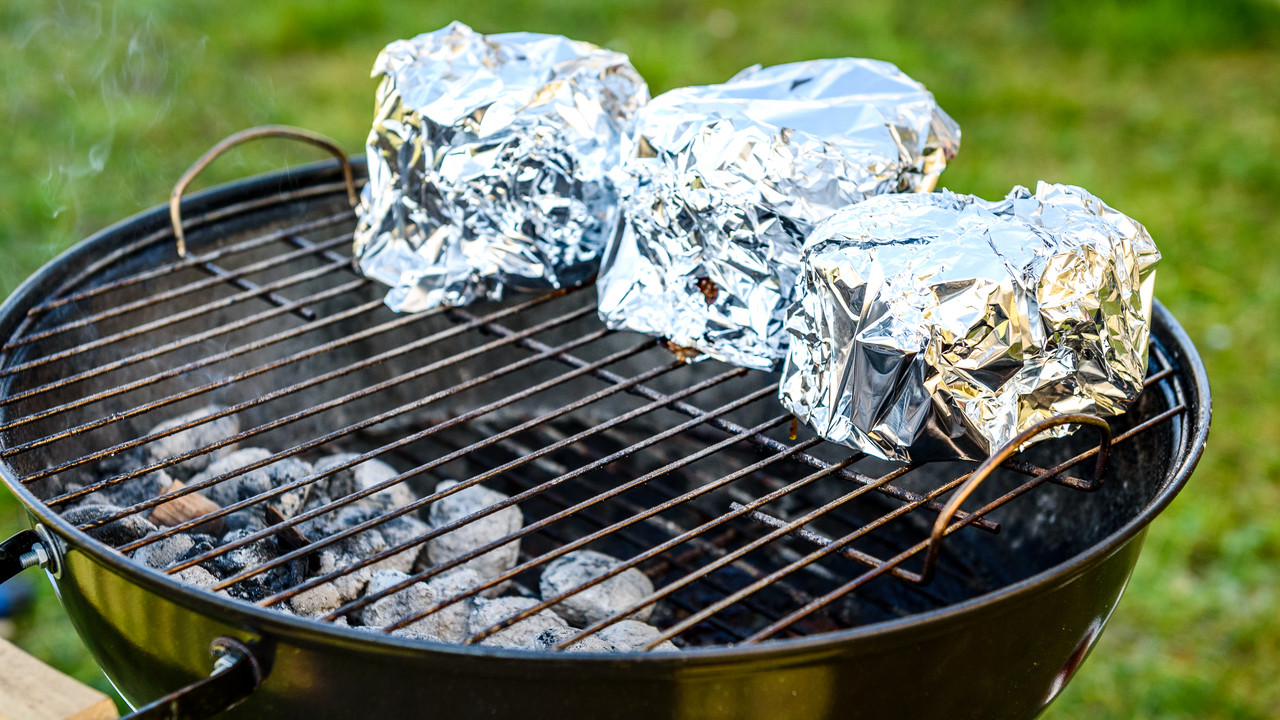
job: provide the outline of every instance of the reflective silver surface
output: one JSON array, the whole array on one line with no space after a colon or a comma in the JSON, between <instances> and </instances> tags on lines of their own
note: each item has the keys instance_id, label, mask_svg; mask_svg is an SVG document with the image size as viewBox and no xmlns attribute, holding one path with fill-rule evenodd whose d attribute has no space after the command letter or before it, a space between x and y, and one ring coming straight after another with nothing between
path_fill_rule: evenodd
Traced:
<instances>
[{"instance_id":1,"label":"reflective silver surface","mask_svg":"<svg viewBox=\"0 0 1280 720\"><path fill-rule=\"evenodd\" d=\"M1145 228L1079 187L1041 183L1034 194L1018 186L1000 203L948 192L875 198L835 214L813 232L803 247L804 269L787 322L791 342L780 390L782 404L824 437L879 457L906 461L954 457L982 458L1040 419L1066 413L1120 414L1140 392L1146 367L1154 272L1160 254Z\"/></svg>"},{"instance_id":2,"label":"reflective silver surface","mask_svg":"<svg viewBox=\"0 0 1280 720\"><path fill-rule=\"evenodd\" d=\"M931 190L946 163L958 150L960 131L925 88L886 62L846 58L747 69L722 85L681 88L658 96L640 112L635 146L617 172L621 213L618 237L606 253L599 282L601 319L613 329L628 329L666 337L671 342L735 364L760 369L776 369L784 356L787 338L782 326L799 265L800 243L815 224L842 207L881 193Z\"/></svg>"},{"instance_id":3,"label":"reflective silver surface","mask_svg":"<svg viewBox=\"0 0 1280 720\"><path fill-rule=\"evenodd\" d=\"M500 299L507 290L546 290L583 283L596 273L603 247L615 227L616 200L608 171L619 163L621 137L630 132L636 111L648 100L647 86L624 55L558 36L522 33L483 36L460 23L388 45L377 60L372 74L384 76L378 90L376 115L367 145L369 182L364 191L354 249L362 272L392 287L385 301L395 311L418 311L443 304L462 305L478 298Z\"/></svg>"}]
</instances>

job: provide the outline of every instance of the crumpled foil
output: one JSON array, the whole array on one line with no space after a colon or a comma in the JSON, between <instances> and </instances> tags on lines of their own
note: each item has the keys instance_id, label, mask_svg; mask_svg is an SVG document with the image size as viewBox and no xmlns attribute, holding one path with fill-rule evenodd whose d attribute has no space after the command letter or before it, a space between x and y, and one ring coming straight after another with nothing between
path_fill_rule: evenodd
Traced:
<instances>
[{"instance_id":1,"label":"crumpled foil","mask_svg":"<svg viewBox=\"0 0 1280 720\"><path fill-rule=\"evenodd\" d=\"M506 289L547 290L583 283L596 274L603 249L616 226L616 198L609 172L621 160L621 138L631 132L636 112L648 99L648 87L624 55L558 36L524 33L484 36L458 22L442 29L388 45L377 58L372 75L385 75L378 90L376 115L367 145L369 181L363 193L355 239L355 256L362 273L391 286L385 303L396 311L418 311L444 304L461 306L478 298L501 299Z\"/></svg>"},{"instance_id":2,"label":"crumpled foil","mask_svg":"<svg viewBox=\"0 0 1280 720\"><path fill-rule=\"evenodd\" d=\"M815 224L842 207L881 193L931 190L946 163L958 150L960 130L925 88L888 62L847 58L747 69L722 85L682 88L657 96L639 114L636 143L619 170L620 233L606 253L598 283L600 317L610 328L635 330L667 338L670 343L748 368L778 369L786 350L785 313L799 267L800 244Z\"/></svg>"},{"instance_id":3,"label":"crumpled foil","mask_svg":"<svg viewBox=\"0 0 1280 720\"><path fill-rule=\"evenodd\" d=\"M1034 195L1018 186L1000 203L948 192L874 198L833 215L807 239L803 251L805 266L786 325L792 338L780 390L781 403L822 436L884 459L911 461L945 458L984 458L1040 419L1067 413L1120 414L1138 396L1145 373L1157 248L1145 228L1079 187L1039 183ZM1058 437L1071 431L1060 425Z\"/></svg>"}]
</instances>

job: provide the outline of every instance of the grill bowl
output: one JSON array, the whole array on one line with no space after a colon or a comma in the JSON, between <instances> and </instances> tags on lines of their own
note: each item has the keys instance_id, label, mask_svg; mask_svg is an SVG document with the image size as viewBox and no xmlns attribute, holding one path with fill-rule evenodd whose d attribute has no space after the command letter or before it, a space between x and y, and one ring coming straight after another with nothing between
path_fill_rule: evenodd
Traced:
<instances>
[{"instance_id":1,"label":"grill bowl","mask_svg":"<svg viewBox=\"0 0 1280 720\"><path fill-rule=\"evenodd\" d=\"M1156 305L1153 338L1173 376L1145 392L1136 415L1145 418L1182 405L1178 416L1114 449L1104 488L1092 494L1046 484L1000 509L1001 534L993 537L970 528L946 538L951 560L979 565L985 580L977 589L941 576L929 591L941 601L924 601L883 577L851 597L876 599L852 608L859 621L813 634L746 644L711 643L674 654L583 655L451 646L367 633L285 615L185 586L92 540L44 503L68 482L92 480L73 468L44 483L20 480L68 458L58 443L6 457L0 471L35 523L57 538L60 560L52 577L71 620L105 671L129 702L142 703L207 674L209 642L220 634L259 641L272 666L263 686L228 716L331 717L401 713L436 708L459 717L567 717L810 718L858 716L1032 717L1060 691L1102 630L1134 566L1147 525L1186 483L1206 440L1210 405L1204 370L1192 345L1167 311ZM346 197L337 167L320 165L216 188L185 201L189 241L196 252L228 236L262 233L343 210ZM34 333L31 310L53 298L174 260L167 211L156 209L109 228L68 251L27 281L0 309L0 337L15 338ZM272 448L329 431L335 423L371 411L358 402L266 435L260 444ZM101 448L143 434L163 416L145 416L105 426L72 442ZM86 410L85 415L30 423L0 435L6 450L102 413ZM64 376L73 369L66 363L3 378L5 399ZM405 398L452 385L493 368L480 362L404 389ZM241 425L256 425L315 402L301 395L276 406L246 409ZM69 398L60 392L7 403L3 418L20 417ZM373 366L359 379L368 384L429 361L420 355ZM725 367L705 362L684 369L677 387L725 372ZM109 320L82 325L72 341L85 344L116 330ZM518 385L497 384L455 401L467 407L510 391ZM1046 464L1089 443L1080 437L1042 449ZM10 348L1 367L8 369L31 359L37 343ZM633 405L591 407L579 417L588 426ZM130 322L170 317L183 306L154 305ZM534 398L509 410L516 418L538 414L545 399ZM61 321L101 309L88 299L68 306ZM377 348L354 345L334 363L367 357ZM137 397L165 394L189 379L140 389ZM704 401L713 406L738 392L726 384ZM622 364L620 374L653 364L651 355ZM614 336L599 352L636 342L634 337ZM748 425L762 418L749 408L733 420ZM360 330L354 323L333 328L335 338ZM563 301L593 303L588 290ZM917 482L922 490L938 478L926 472ZM446 344L438 350L445 357L460 348ZM900 617L883 608L908 605ZM366 286L367 299L377 299L379 289ZM152 341L139 337L130 353ZM246 389L269 393L271 383ZM298 368L294 381L315 371ZM190 358L211 350L197 345Z\"/></svg>"}]
</instances>

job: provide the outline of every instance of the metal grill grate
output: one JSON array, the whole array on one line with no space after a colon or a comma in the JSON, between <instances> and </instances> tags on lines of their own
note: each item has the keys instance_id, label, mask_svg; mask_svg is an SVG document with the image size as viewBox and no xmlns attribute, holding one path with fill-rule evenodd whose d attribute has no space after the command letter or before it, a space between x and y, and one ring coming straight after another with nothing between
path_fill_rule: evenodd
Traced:
<instances>
[{"instance_id":1,"label":"metal grill grate","mask_svg":"<svg viewBox=\"0 0 1280 720\"><path fill-rule=\"evenodd\" d=\"M270 448L271 456L162 496L147 498L79 527L88 532L291 457L311 458L337 450L356 451L352 459L116 548L127 554L257 504L266 504L374 457L397 468L397 476L167 566L171 575L265 539L278 538L285 553L220 579L213 592L313 557L319 551L480 483L508 494L510 499L257 600L269 608L512 505L520 507L525 525L516 532L316 618L327 623L518 539L519 564L504 574L380 629L389 633L504 582L534 597L540 567L578 548L599 549L623 560L607 574L468 637L471 644L633 566L654 580L655 592L612 618L589 625L557 647L561 649L643 607L652 607L661 636L683 646L735 644L833 631L952 604L1009 582L979 549L1002 543L992 512L1048 483L1085 491L1097 485L1062 473L1099 452L1080 437L1047 443L1003 464L1002 486L980 496L978 510L954 513L937 561L929 556L929 533L949 495L968 480L973 464L891 467L798 432L775 399L776 377L708 362L689 365L676 360L654 340L604 330L594 318L594 292L589 288L489 305L397 317L381 307L380 289L354 272L348 259L352 214L301 207L315 191L277 199L291 220L263 224L253 206L190 222L198 255L155 267L161 233L145 238L72 280L37 308L4 346L1 458L54 509L70 508L194 458L239 444ZM1142 409L1113 423L1118 454L1129 440L1183 414L1177 375L1157 343L1147 384L1162 387ZM325 537L285 535L396 484L412 485L419 499ZM176 433L234 415L243 430L170 457L145 454ZM150 428L212 400L224 408L192 422L152 433ZM122 470L118 457L148 457L140 467ZM449 489L431 490L444 477L462 481Z\"/></svg>"}]
</instances>

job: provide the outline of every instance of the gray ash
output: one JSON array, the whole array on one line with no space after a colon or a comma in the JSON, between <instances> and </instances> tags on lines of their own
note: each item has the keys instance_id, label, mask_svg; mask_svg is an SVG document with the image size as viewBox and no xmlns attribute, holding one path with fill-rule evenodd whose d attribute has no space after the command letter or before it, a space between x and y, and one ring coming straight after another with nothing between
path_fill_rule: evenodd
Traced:
<instances>
[{"instance_id":1,"label":"gray ash","mask_svg":"<svg viewBox=\"0 0 1280 720\"><path fill-rule=\"evenodd\" d=\"M62 513L70 523L81 525L126 512L128 508L174 493L161 511L139 510L87 531L95 539L115 547L146 541L128 554L136 563L192 586L255 604L318 577L326 580L265 607L289 614L320 619L374 593L383 595L333 619L335 625L437 642L458 643L541 603L537 592L504 577L519 562L520 540L513 540L481 555L458 563L467 553L518 531L525 523L520 507L512 504L423 541L423 537L508 500L508 496L482 484L469 485L436 502L392 518L385 517L420 500L392 465L346 452L312 458L278 457L267 448L226 446L159 469L146 470L175 456L195 453L240 431L238 422L231 414L162 438L101 465L97 482L114 480ZM579 628L623 609L654 588L644 573L631 569L548 609L543 609L479 641L483 645L546 651L574 636ZM597 552L579 551L553 561L542 574L541 595L548 598L591 579L620 561ZM618 652L636 649L657 636L658 629L631 618L568 646L570 652ZM153 427L153 434L226 411L212 404ZM253 504L225 515L222 522L193 524L190 532L171 530L218 509L258 498ZM307 553L308 547L368 522L369 526ZM455 565L414 583L412 573L423 573L451 562ZM322 509L322 513L295 525L288 519ZM434 491L445 492L459 484L446 479ZM171 568L200 558L204 560L174 573ZM283 554L301 550L296 558L278 563ZM469 593L466 597L433 611L438 604ZM264 498L260 497L286 485L297 486ZM212 588L239 577L223 590ZM389 627L412 618L404 627Z\"/></svg>"}]
</instances>

